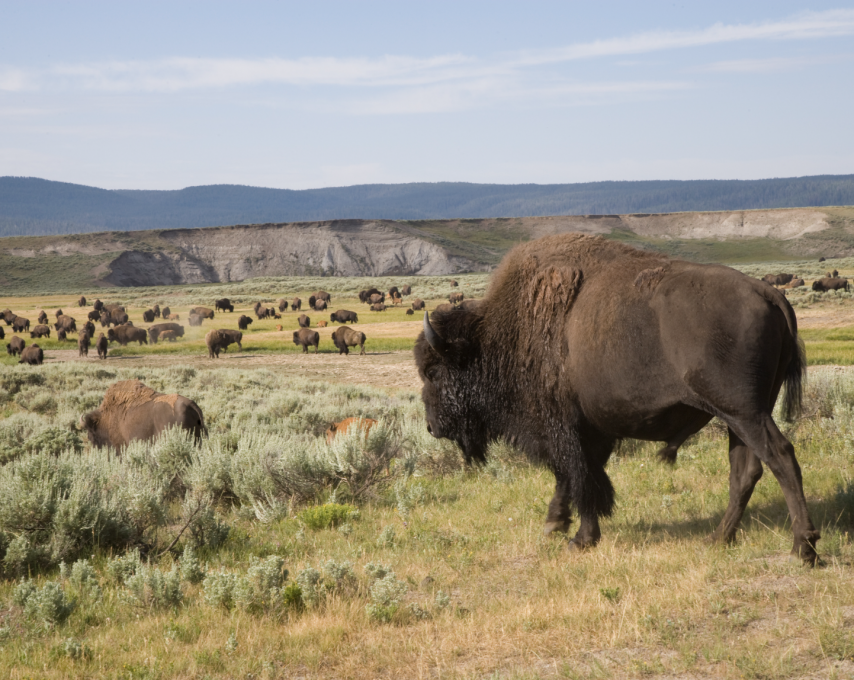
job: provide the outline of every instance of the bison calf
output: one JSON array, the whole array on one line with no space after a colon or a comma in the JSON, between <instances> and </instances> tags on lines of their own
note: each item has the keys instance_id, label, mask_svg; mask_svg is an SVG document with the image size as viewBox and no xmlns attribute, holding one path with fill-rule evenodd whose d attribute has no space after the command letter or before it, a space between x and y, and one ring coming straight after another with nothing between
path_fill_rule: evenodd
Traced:
<instances>
[{"instance_id":1,"label":"bison calf","mask_svg":"<svg viewBox=\"0 0 854 680\"><path fill-rule=\"evenodd\" d=\"M362 430L366 438L371 428L377 424L376 420L368 418L354 418L350 417L343 420L337 423L333 423L326 432L328 445L340 433L346 433L354 429Z\"/></svg>"},{"instance_id":2,"label":"bison calf","mask_svg":"<svg viewBox=\"0 0 854 680\"><path fill-rule=\"evenodd\" d=\"M302 346L304 354L308 352L308 346L311 345L315 347L315 355L318 351L320 338L319 333L308 328L302 328L293 333L293 341L295 345Z\"/></svg>"}]
</instances>

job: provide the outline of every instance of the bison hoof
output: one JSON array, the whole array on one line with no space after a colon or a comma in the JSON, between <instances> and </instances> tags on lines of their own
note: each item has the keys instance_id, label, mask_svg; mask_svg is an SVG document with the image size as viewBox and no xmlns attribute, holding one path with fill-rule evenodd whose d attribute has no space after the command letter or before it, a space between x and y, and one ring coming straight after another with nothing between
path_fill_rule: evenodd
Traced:
<instances>
[{"instance_id":1,"label":"bison hoof","mask_svg":"<svg viewBox=\"0 0 854 680\"><path fill-rule=\"evenodd\" d=\"M568 541L568 549L570 552L577 553L584 552L593 548L596 546L596 542L590 541L584 541L576 537Z\"/></svg>"},{"instance_id":2,"label":"bison hoof","mask_svg":"<svg viewBox=\"0 0 854 680\"><path fill-rule=\"evenodd\" d=\"M544 526L544 535L547 536L553 533L567 533L570 526L570 520L563 521L556 521L546 522Z\"/></svg>"},{"instance_id":3,"label":"bison hoof","mask_svg":"<svg viewBox=\"0 0 854 680\"><path fill-rule=\"evenodd\" d=\"M812 531L805 537L801 539L796 538L793 547L791 554L792 558L800 561L804 564L812 567L819 566L823 566L823 562L819 557L815 549L815 545L820 537L819 531Z\"/></svg>"}]
</instances>

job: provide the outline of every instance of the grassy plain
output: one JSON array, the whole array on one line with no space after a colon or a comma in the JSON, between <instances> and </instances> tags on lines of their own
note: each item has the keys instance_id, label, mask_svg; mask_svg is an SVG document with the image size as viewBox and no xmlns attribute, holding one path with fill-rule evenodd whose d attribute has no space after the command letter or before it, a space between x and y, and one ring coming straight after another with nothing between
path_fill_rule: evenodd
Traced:
<instances>
[{"instance_id":1,"label":"grassy plain","mask_svg":"<svg viewBox=\"0 0 854 680\"><path fill-rule=\"evenodd\" d=\"M227 286L101 291L101 299L127 304L134 324L154 301L180 314L188 336L174 344L113 349L107 362L66 360L70 343L39 342L59 362L40 367L5 366L0 380L0 541L5 579L0 584L0 666L10 678L416 678L852 677L854 665L854 372L840 366L854 363L853 300L845 294L793 293L811 368L803 418L785 426L801 462L811 515L821 531L822 568L807 569L787 558L792 536L780 488L769 473L759 482L734 546L710 546L706 541L728 502L726 431L714 423L684 445L673 468L657 462L654 444L624 441L608 467L618 493L617 512L604 523L600 547L580 555L567 552L565 539L542 537L541 526L553 488L552 474L526 463L512 447L495 444L488 466L466 471L454 446L427 436L416 381L388 382L389 389L354 385L353 369L370 374L380 353L410 349L421 322L398 309L372 314L352 296L365 281L325 279L332 306L357 311L371 357L336 357L325 334L320 357L289 355L287 368L274 363L275 355L298 350L290 341L298 313L252 324L242 351L270 364L240 369L232 349L220 362L207 360L202 338L210 327L232 327L254 300L302 297L321 286L314 281L246 282ZM172 433L155 444L135 446L121 457L84 447L71 424L97 404L108 384L136 376L160 391L179 392L199 402L212 435L197 445ZM34 320L36 310L62 308L81 320L76 293L0 300L0 304ZM323 433L329 422L349 416L377 417L383 423L368 441L353 436L327 447ZM239 306L196 329L186 325L186 310L226 295ZM425 297L431 310L450 290L445 280L414 281L414 296ZM482 295L486 276L459 278L467 297ZM143 561L121 576L119 558L136 546ZM326 525L316 517L343 503L354 507ZM310 377L319 361L333 362L323 381ZM394 573L378 579L378 565ZM222 593L236 583L232 599Z\"/></svg>"}]
</instances>

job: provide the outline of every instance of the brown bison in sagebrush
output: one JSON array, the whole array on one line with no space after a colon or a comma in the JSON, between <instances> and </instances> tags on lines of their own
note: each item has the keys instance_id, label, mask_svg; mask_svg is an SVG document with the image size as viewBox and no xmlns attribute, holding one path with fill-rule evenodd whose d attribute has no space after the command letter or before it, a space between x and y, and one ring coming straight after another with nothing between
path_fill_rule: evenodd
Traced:
<instances>
[{"instance_id":1,"label":"brown bison in sagebrush","mask_svg":"<svg viewBox=\"0 0 854 680\"><path fill-rule=\"evenodd\" d=\"M47 325L49 323L47 315L45 311L40 309L37 320L39 324Z\"/></svg>"},{"instance_id":2,"label":"brown bison in sagebrush","mask_svg":"<svg viewBox=\"0 0 854 680\"><path fill-rule=\"evenodd\" d=\"M365 355L364 344L366 340L366 335L362 332L356 330L350 327L342 326L334 331L331 336L334 344L339 350L339 354L349 354L349 347L360 347L360 355Z\"/></svg>"},{"instance_id":3,"label":"brown bison in sagebrush","mask_svg":"<svg viewBox=\"0 0 854 680\"><path fill-rule=\"evenodd\" d=\"M462 302L464 298L464 293L451 293L448 297L449 303L456 305Z\"/></svg>"},{"instance_id":4,"label":"brown bison in sagebrush","mask_svg":"<svg viewBox=\"0 0 854 680\"><path fill-rule=\"evenodd\" d=\"M307 328L301 328L293 333L293 340L294 344L303 348L303 353L308 353L308 346L314 346L315 350L315 355L318 351L320 337L318 332Z\"/></svg>"},{"instance_id":5,"label":"brown bison in sagebrush","mask_svg":"<svg viewBox=\"0 0 854 680\"><path fill-rule=\"evenodd\" d=\"M365 437L369 433L370 429L377 424L376 420L368 418L357 418L351 417L343 420L337 423L333 423L326 432L327 438L327 443L331 443L334 438L340 433L346 433L352 429L362 430Z\"/></svg>"},{"instance_id":6,"label":"brown bison in sagebrush","mask_svg":"<svg viewBox=\"0 0 854 680\"><path fill-rule=\"evenodd\" d=\"M228 298L222 298L215 301L215 311L224 311L233 312L234 310L233 305Z\"/></svg>"},{"instance_id":7,"label":"brown bison in sagebrush","mask_svg":"<svg viewBox=\"0 0 854 680\"><path fill-rule=\"evenodd\" d=\"M789 283L794 277L794 275L786 273L776 274L778 275L771 274L765 275L762 280L772 285L781 286Z\"/></svg>"},{"instance_id":8,"label":"brown bison in sagebrush","mask_svg":"<svg viewBox=\"0 0 854 680\"><path fill-rule=\"evenodd\" d=\"M164 429L176 425L193 433L197 439L207 433L202 413L195 402L177 394L166 395L155 391L137 380L115 382L107 391L99 408L81 417L79 425L93 446L110 446L116 449L121 449L133 440L150 440L158 436Z\"/></svg>"},{"instance_id":9,"label":"brown bison in sagebrush","mask_svg":"<svg viewBox=\"0 0 854 680\"><path fill-rule=\"evenodd\" d=\"M43 365L44 356L43 351L38 344L33 344L21 351L19 364L39 365Z\"/></svg>"},{"instance_id":10,"label":"brown bison in sagebrush","mask_svg":"<svg viewBox=\"0 0 854 680\"><path fill-rule=\"evenodd\" d=\"M400 291L403 296L407 296L411 294L412 290L410 285L407 284L402 287Z\"/></svg>"},{"instance_id":11,"label":"brown bison in sagebrush","mask_svg":"<svg viewBox=\"0 0 854 680\"><path fill-rule=\"evenodd\" d=\"M39 324L41 325L36 325L30 333L30 338L40 338L45 337L50 338L50 329L48 325Z\"/></svg>"},{"instance_id":12,"label":"brown bison in sagebrush","mask_svg":"<svg viewBox=\"0 0 854 680\"><path fill-rule=\"evenodd\" d=\"M372 295L381 295L381 292L376 288L375 287L360 291L359 296L360 301L364 303L370 303L370 299Z\"/></svg>"},{"instance_id":13,"label":"brown bison in sagebrush","mask_svg":"<svg viewBox=\"0 0 854 680\"><path fill-rule=\"evenodd\" d=\"M331 295L325 291L321 290L314 293L314 297L318 300L322 300L327 303L331 303Z\"/></svg>"},{"instance_id":14,"label":"brown bison in sagebrush","mask_svg":"<svg viewBox=\"0 0 854 680\"><path fill-rule=\"evenodd\" d=\"M844 278L825 277L813 282L812 287L812 291L824 292L832 290L843 290L847 291L849 287L848 281Z\"/></svg>"},{"instance_id":15,"label":"brown bison in sagebrush","mask_svg":"<svg viewBox=\"0 0 854 680\"><path fill-rule=\"evenodd\" d=\"M556 476L556 490L546 517L545 532L569 530L572 505L580 515L580 526L570 545L577 549L595 545L600 539L599 518L613 512L614 491L604 467L617 441L624 438L666 442L659 455L673 462L680 445L717 415L729 428L730 503L712 538L719 541L731 541L765 462L784 491L793 528L793 553L811 565L817 560L815 545L820 536L809 516L794 450L771 416L781 386L786 385L783 413L793 415L801 405L805 361L794 312L781 291L727 267L678 261L598 237L570 234L543 238L512 249L493 276L488 293L475 310L454 309L434 313L432 325L427 315L415 349L429 433L458 442L467 461L484 461L488 441L510 439L534 459L547 464Z\"/></svg>"}]
</instances>

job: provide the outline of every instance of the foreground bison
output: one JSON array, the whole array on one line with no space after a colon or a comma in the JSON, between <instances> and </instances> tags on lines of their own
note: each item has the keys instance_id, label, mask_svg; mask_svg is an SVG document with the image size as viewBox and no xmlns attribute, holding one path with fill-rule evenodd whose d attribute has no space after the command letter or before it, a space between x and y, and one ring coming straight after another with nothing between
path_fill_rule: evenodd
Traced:
<instances>
[{"instance_id":1,"label":"foreground bison","mask_svg":"<svg viewBox=\"0 0 854 680\"><path fill-rule=\"evenodd\" d=\"M315 355L318 351L319 343L319 333L308 328L301 328L293 333L293 340L294 344L303 348L303 353L308 353L308 346L314 346L315 350Z\"/></svg>"},{"instance_id":2,"label":"foreground bison","mask_svg":"<svg viewBox=\"0 0 854 680\"><path fill-rule=\"evenodd\" d=\"M16 316L13 321L12 324L13 331L16 332L29 331L30 327L30 320L20 316Z\"/></svg>"},{"instance_id":3,"label":"foreground bison","mask_svg":"<svg viewBox=\"0 0 854 680\"><path fill-rule=\"evenodd\" d=\"M547 237L514 248L493 276L489 291L476 310L453 309L426 317L415 350L429 430L434 436L456 440L468 461L484 461L487 443L498 438L513 440L532 458L547 464L556 476L556 491L546 515L545 533L569 530L571 505L580 515L580 526L570 545L575 549L594 545L600 540L599 518L612 512L615 493L604 467L616 442L622 437L665 442L660 457L673 462L680 445L717 415L729 427L730 503L713 536L718 541L731 541L765 463L777 478L788 506L794 534L793 553L811 565L817 560L815 545L820 536L809 517L794 449L775 424L771 413L782 385L786 385L784 413L792 414L800 408L805 361L793 310L780 291L726 267L673 260L598 237L569 234Z\"/></svg>"},{"instance_id":4,"label":"foreground bison","mask_svg":"<svg viewBox=\"0 0 854 680\"><path fill-rule=\"evenodd\" d=\"M176 394L166 395L155 391L137 380L115 382L107 391L98 409L90 412L81 417L79 424L93 446L111 446L119 450L134 440L152 440L168 427L176 425L193 433L197 439L207 433L202 413L196 403L191 400Z\"/></svg>"},{"instance_id":5,"label":"foreground bison","mask_svg":"<svg viewBox=\"0 0 854 680\"><path fill-rule=\"evenodd\" d=\"M90 345L90 336L87 332L83 332L79 334L78 341L78 350L79 356L84 357L88 357L88 353Z\"/></svg>"},{"instance_id":6,"label":"foreground bison","mask_svg":"<svg viewBox=\"0 0 854 680\"><path fill-rule=\"evenodd\" d=\"M205 339L209 352L209 358L218 358L221 351L227 351L228 344L237 343L242 350L242 332L233 330L223 329L212 329L206 334Z\"/></svg>"},{"instance_id":7,"label":"foreground bison","mask_svg":"<svg viewBox=\"0 0 854 680\"><path fill-rule=\"evenodd\" d=\"M19 364L39 365L43 365L44 356L43 351L38 344L33 344L21 351Z\"/></svg>"},{"instance_id":8,"label":"foreground bison","mask_svg":"<svg viewBox=\"0 0 854 680\"><path fill-rule=\"evenodd\" d=\"M334 331L331 336L334 344L339 350L339 354L349 354L349 347L353 347L360 346L360 355L365 355L364 344L366 340L366 335L362 332L356 330L345 326L341 326Z\"/></svg>"}]
</instances>

